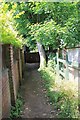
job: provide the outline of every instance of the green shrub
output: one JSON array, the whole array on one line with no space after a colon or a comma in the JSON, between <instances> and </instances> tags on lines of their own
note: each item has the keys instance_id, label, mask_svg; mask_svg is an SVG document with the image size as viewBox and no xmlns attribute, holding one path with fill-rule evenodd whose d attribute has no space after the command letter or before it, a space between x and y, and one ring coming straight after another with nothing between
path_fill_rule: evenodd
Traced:
<instances>
[{"instance_id":1,"label":"green shrub","mask_svg":"<svg viewBox=\"0 0 80 120\"><path fill-rule=\"evenodd\" d=\"M19 35L19 32L18 32L16 27L14 23L15 23L13 18L13 14L11 10L10 12L8 9L8 4L5 4L4 2L0 4L0 34L1 38L0 39L0 43L8 44L12 44L13 46L20 47L21 48L23 44L22 38L23 37Z\"/></svg>"}]
</instances>

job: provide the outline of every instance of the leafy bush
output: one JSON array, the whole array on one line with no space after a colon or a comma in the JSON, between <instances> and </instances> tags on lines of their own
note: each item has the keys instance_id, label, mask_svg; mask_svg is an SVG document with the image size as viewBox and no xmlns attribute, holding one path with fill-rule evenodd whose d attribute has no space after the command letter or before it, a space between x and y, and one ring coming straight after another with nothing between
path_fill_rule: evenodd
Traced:
<instances>
[{"instance_id":1,"label":"leafy bush","mask_svg":"<svg viewBox=\"0 0 80 120\"><path fill-rule=\"evenodd\" d=\"M11 44L18 47L22 47L22 43L23 45L22 41L22 37L21 37L16 29L15 24L14 26L13 12L8 10L8 4L2 3L0 5L0 11L1 9L0 14L0 35L1 37L0 42L6 44Z\"/></svg>"},{"instance_id":2,"label":"leafy bush","mask_svg":"<svg viewBox=\"0 0 80 120\"><path fill-rule=\"evenodd\" d=\"M50 68L50 71L56 72L54 70L56 66L57 61L56 54L54 53L50 53L48 57L48 62L47 66L49 70Z\"/></svg>"},{"instance_id":3,"label":"leafy bush","mask_svg":"<svg viewBox=\"0 0 80 120\"><path fill-rule=\"evenodd\" d=\"M15 106L11 106L11 108L10 119L16 118L20 117L21 112L23 103L23 101L20 95L18 95L18 97L16 101Z\"/></svg>"},{"instance_id":4,"label":"leafy bush","mask_svg":"<svg viewBox=\"0 0 80 120\"><path fill-rule=\"evenodd\" d=\"M41 70L41 75L45 82L44 83L47 90L47 95L50 99L50 103L51 101L54 106L56 110L57 108L58 112L59 110L58 117L63 118L78 118L79 114L78 107L78 85L75 83L71 81L67 81L63 80L65 81L62 80L61 82L58 81L57 83L56 79L56 75L54 71L53 73L48 66L47 68L44 69L46 70Z\"/></svg>"}]
</instances>

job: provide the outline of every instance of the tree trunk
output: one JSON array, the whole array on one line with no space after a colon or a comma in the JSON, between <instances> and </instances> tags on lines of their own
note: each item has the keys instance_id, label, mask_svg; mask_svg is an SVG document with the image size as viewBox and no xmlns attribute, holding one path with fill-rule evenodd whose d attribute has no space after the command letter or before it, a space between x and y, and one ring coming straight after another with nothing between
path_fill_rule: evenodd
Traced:
<instances>
[{"instance_id":1,"label":"tree trunk","mask_svg":"<svg viewBox=\"0 0 80 120\"><path fill-rule=\"evenodd\" d=\"M37 42L38 51L40 56L40 67L41 69L45 67L46 67L46 57L45 52L43 48L43 47L40 42Z\"/></svg>"}]
</instances>

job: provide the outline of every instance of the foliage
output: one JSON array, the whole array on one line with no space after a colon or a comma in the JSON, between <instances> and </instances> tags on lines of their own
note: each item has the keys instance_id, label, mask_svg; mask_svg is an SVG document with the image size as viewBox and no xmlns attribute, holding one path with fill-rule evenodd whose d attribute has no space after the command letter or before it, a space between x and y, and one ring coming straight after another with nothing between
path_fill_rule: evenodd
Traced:
<instances>
[{"instance_id":1,"label":"foliage","mask_svg":"<svg viewBox=\"0 0 80 120\"><path fill-rule=\"evenodd\" d=\"M79 30L78 25L79 27L79 21L78 16L75 18L70 18L68 22L66 24L66 30L62 37L62 40L63 38L65 45L66 43L66 46L72 47L79 44L80 42L79 34Z\"/></svg>"},{"instance_id":2,"label":"foliage","mask_svg":"<svg viewBox=\"0 0 80 120\"><path fill-rule=\"evenodd\" d=\"M15 106L11 106L11 108L10 119L16 118L20 117L22 108L23 102L23 101L20 95L18 95L18 98L17 98Z\"/></svg>"},{"instance_id":3,"label":"foliage","mask_svg":"<svg viewBox=\"0 0 80 120\"><path fill-rule=\"evenodd\" d=\"M36 40L41 42L45 47L52 46L54 48L56 48L64 46L69 46L71 47L76 45L80 43L79 34L78 29L79 31L78 24L79 24L78 15L77 3L72 3L74 4L70 3L66 4L67 3L52 3L54 4L48 3L50 4L44 3L43 5L39 3L37 3L37 4L34 8L35 11L34 12L40 15L44 11L46 10L44 9L48 9L46 11L48 11L49 14L47 15L51 18L46 18L44 22L40 23L41 22L37 21L37 24L33 24L31 27L31 35L30 33L32 41ZM44 15L48 13L45 12L45 14ZM43 11L40 11L41 10Z\"/></svg>"},{"instance_id":4,"label":"foliage","mask_svg":"<svg viewBox=\"0 0 80 120\"><path fill-rule=\"evenodd\" d=\"M0 42L7 44L11 44L16 46L21 47L22 43L22 39L23 38L19 37L18 32L17 32L15 27L14 26L14 21L12 15L12 11L8 11L7 8L8 10L8 5L3 3L0 5L1 12L0 10L0 32L1 30L0 35L1 37Z\"/></svg>"},{"instance_id":5,"label":"foliage","mask_svg":"<svg viewBox=\"0 0 80 120\"><path fill-rule=\"evenodd\" d=\"M48 57L48 61L47 66L50 70L50 71L54 72L55 66L55 54L51 53L50 53Z\"/></svg>"},{"instance_id":6,"label":"foliage","mask_svg":"<svg viewBox=\"0 0 80 120\"><path fill-rule=\"evenodd\" d=\"M53 48L59 47L60 41L59 43L58 36L60 30L60 26L59 25L55 25L57 24L52 20L48 22L46 21L45 20L44 24L36 24L31 26L31 30L30 33L32 41L40 41L42 44L43 45L46 47L50 46L51 44Z\"/></svg>"},{"instance_id":7,"label":"foliage","mask_svg":"<svg viewBox=\"0 0 80 120\"><path fill-rule=\"evenodd\" d=\"M76 83L69 81L62 80L61 82L57 81L59 82L56 82L56 76L55 71L54 73L50 67L48 67L46 68L45 69L40 71L41 75L44 80L44 84L47 90L47 96L48 96L50 100L50 104L51 102L55 108L55 110L56 108L58 112L58 116L56 117L63 118L78 118L79 113L78 108L78 89L75 89L79 87L78 86Z\"/></svg>"},{"instance_id":8,"label":"foliage","mask_svg":"<svg viewBox=\"0 0 80 120\"><path fill-rule=\"evenodd\" d=\"M79 14L79 8L80 2L67 2L69 3L63 2L19 2L21 3L17 2L19 3L8 3L9 5L9 9L13 10L14 12L14 18L16 23L16 27L19 32L19 34L21 34L26 41L25 42L30 48L34 48L36 45L36 41L41 41L41 43L46 47L44 48L51 46L54 48L62 47L67 46L73 46L80 43L79 34Z\"/></svg>"}]
</instances>

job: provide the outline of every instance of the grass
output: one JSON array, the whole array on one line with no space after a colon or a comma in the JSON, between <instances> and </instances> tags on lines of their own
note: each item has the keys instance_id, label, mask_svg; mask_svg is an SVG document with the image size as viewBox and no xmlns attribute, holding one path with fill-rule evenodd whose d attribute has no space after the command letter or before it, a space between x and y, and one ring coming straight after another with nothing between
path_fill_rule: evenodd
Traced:
<instances>
[{"instance_id":1,"label":"grass","mask_svg":"<svg viewBox=\"0 0 80 120\"><path fill-rule=\"evenodd\" d=\"M52 103L55 107L55 109L57 109L59 114L58 115L59 118L77 118L79 117L78 104L78 85L75 83L71 81L67 81L63 80L61 82L57 81L56 80L56 75L54 71L53 71L51 67L46 67L45 69L41 70L40 71L42 77L44 81L45 88L47 89L47 95Z\"/></svg>"}]
</instances>

